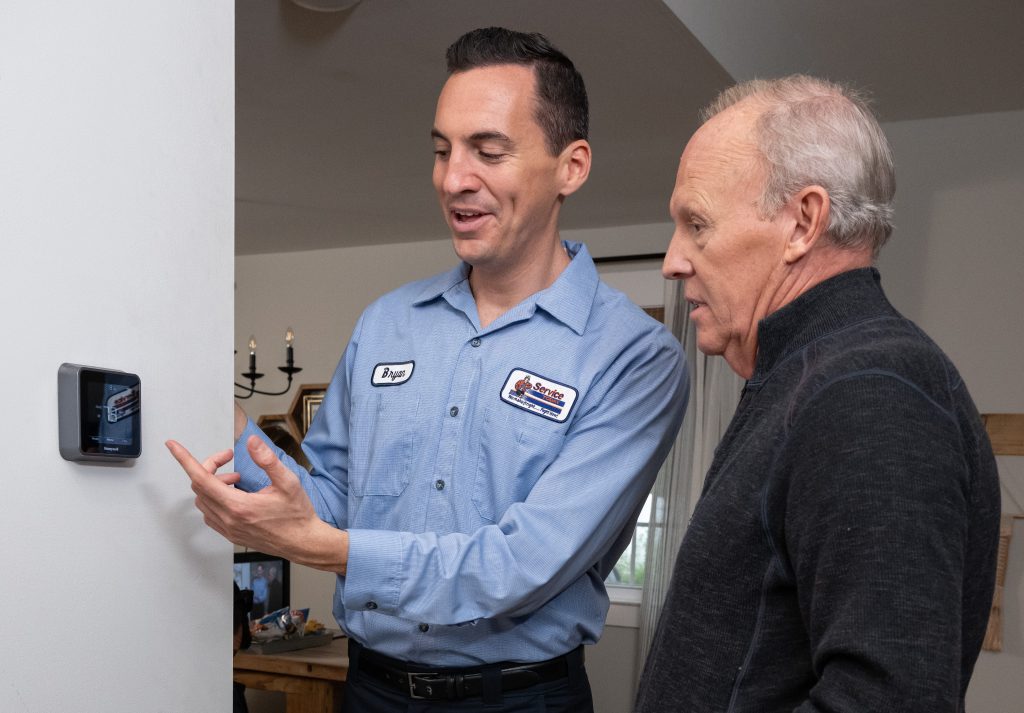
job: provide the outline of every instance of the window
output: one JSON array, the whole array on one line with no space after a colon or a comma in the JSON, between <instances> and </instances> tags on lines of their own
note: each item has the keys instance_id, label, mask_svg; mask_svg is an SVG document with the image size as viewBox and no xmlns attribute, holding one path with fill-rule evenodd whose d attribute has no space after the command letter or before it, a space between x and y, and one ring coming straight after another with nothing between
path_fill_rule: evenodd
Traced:
<instances>
[{"instance_id":1,"label":"window","mask_svg":"<svg viewBox=\"0 0 1024 713\"><path fill-rule=\"evenodd\" d=\"M612 287L623 292L646 312L659 321L664 321L664 280L660 272L661 260L660 256L644 260L617 261L612 259L598 261L598 269L602 279ZM651 511L653 499L649 494L638 519L633 537L606 580L614 600L639 601L639 589L643 586L645 574Z\"/></svg>"},{"instance_id":2,"label":"window","mask_svg":"<svg viewBox=\"0 0 1024 713\"><path fill-rule=\"evenodd\" d=\"M622 554L606 581L608 585L623 587L642 587L646 568L646 559L652 501L652 496L648 495L638 519L633 537L626 549Z\"/></svg>"}]
</instances>

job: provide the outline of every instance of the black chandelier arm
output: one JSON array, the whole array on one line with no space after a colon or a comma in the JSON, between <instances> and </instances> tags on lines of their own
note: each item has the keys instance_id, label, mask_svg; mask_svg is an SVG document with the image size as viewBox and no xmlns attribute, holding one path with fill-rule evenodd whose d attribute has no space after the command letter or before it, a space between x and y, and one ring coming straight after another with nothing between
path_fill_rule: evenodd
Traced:
<instances>
[{"instance_id":1,"label":"black chandelier arm","mask_svg":"<svg viewBox=\"0 0 1024 713\"><path fill-rule=\"evenodd\" d=\"M250 398L256 394L271 396L276 396L285 394L290 390L293 379L293 375L303 370L303 369L290 365L277 368L287 375L287 383L284 389L280 391L267 391L255 389L255 381L265 375L251 371L240 375L250 380L250 385L234 382L234 387L249 392L244 395L235 394L235 398L241 400Z\"/></svg>"}]
</instances>

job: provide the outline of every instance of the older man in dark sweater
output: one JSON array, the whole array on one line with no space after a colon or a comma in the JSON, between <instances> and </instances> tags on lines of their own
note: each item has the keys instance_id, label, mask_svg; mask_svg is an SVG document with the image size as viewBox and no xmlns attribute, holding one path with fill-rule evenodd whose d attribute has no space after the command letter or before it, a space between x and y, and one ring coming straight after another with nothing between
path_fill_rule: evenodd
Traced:
<instances>
[{"instance_id":1,"label":"older man in dark sweater","mask_svg":"<svg viewBox=\"0 0 1024 713\"><path fill-rule=\"evenodd\" d=\"M891 151L875 119L858 96L843 87L805 77L741 84L720 96L683 153L670 207L677 227L665 261L666 278L683 279L700 350L722 356L747 382L736 414L718 450L683 543L639 691L638 712L962 712L965 693L982 641L992 598L1000 503L996 467L982 423L960 375L939 348L885 299L873 260L891 231L891 203L895 187Z\"/></svg>"}]
</instances>

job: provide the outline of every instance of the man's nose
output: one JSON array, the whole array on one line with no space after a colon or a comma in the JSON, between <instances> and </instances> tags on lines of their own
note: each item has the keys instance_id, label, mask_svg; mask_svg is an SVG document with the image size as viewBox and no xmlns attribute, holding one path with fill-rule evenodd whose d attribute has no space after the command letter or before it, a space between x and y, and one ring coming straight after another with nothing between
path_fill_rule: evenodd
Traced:
<instances>
[{"instance_id":1,"label":"man's nose","mask_svg":"<svg viewBox=\"0 0 1024 713\"><path fill-rule=\"evenodd\" d=\"M666 280L679 280L687 278L694 274L694 267L686 253L685 244L685 238L676 231L672 238L663 261L662 273Z\"/></svg>"},{"instance_id":2,"label":"man's nose","mask_svg":"<svg viewBox=\"0 0 1024 713\"><path fill-rule=\"evenodd\" d=\"M446 164L443 186L444 191L450 195L479 191L480 183L475 164L467 151L452 149Z\"/></svg>"}]
</instances>

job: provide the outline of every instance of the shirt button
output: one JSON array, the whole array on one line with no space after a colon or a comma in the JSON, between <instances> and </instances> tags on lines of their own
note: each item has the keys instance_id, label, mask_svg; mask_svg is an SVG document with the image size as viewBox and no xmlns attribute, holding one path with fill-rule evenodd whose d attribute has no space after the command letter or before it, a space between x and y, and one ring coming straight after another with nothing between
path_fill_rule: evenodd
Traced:
<instances>
[{"instance_id":1,"label":"shirt button","mask_svg":"<svg viewBox=\"0 0 1024 713\"><path fill-rule=\"evenodd\" d=\"M459 414L459 410L457 406L452 406L450 410L450 416L455 417Z\"/></svg>"},{"instance_id":2,"label":"shirt button","mask_svg":"<svg viewBox=\"0 0 1024 713\"><path fill-rule=\"evenodd\" d=\"M370 601L365 604L366 609L370 610L374 610L378 608L378 607L377 603L373 601Z\"/></svg>"},{"instance_id":3,"label":"shirt button","mask_svg":"<svg viewBox=\"0 0 1024 713\"><path fill-rule=\"evenodd\" d=\"M483 341L479 338L473 338L470 343L471 343L471 346L475 347L479 347Z\"/></svg>"},{"instance_id":4,"label":"shirt button","mask_svg":"<svg viewBox=\"0 0 1024 713\"><path fill-rule=\"evenodd\" d=\"M437 479L435 483L435 488L440 491L444 489L445 487L445 481L441 479Z\"/></svg>"},{"instance_id":5,"label":"shirt button","mask_svg":"<svg viewBox=\"0 0 1024 713\"><path fill-rule=\"evenodd\" d=\"M429 625L425 623L421 623L418 627L420 631L425 633L430 629Z\"/></svg>"}]
</instances>

